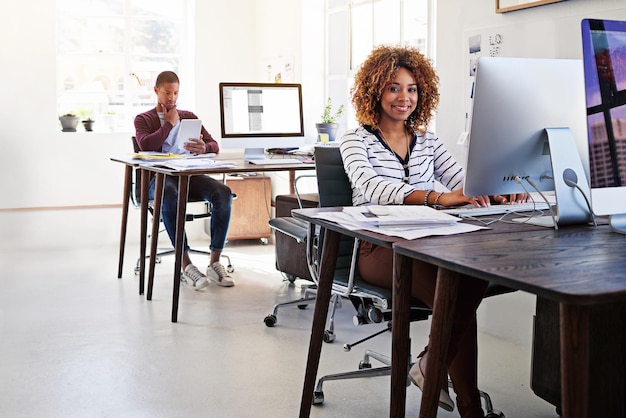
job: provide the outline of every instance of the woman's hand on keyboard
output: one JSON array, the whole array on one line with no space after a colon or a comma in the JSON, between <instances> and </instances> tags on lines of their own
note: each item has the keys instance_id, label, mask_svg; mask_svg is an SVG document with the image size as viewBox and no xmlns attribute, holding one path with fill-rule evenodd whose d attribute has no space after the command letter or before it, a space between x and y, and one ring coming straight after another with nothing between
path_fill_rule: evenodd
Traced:
<instances>
[{"instance_id":1,"label":"woman's hand on keyboard","mask_svg":"<svg viewBox=\"0 0 626 418\"><path fill-rule=\"evenodd\" d=\"M446 207L455 206L459 206L467 204L470 204L476 207L486 207L490 206L490 200L488 196L478 196L474 197L470 196L465 196L462 189L458 189L451 192L446 192L440 195L437 200L436 204Z\"/></svg>"},{"instance_id":2,"label":"woman's hand on keyboard","mask_svg":"<svg viewBox=\"0 0 626 418\"><path fill-rule=\"evenodd\" d=\"M524 203L529 201L530 195L526 193L518 194L502 195L494 195L492 198L493 202L498 204L517 203Z\"/></svg>"}]
</instances>

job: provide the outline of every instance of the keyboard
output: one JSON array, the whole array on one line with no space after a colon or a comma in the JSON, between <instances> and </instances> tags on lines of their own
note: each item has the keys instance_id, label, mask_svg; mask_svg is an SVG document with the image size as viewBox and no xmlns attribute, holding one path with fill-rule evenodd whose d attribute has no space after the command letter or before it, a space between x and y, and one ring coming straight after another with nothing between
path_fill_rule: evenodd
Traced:
<instances>
[{"instance_id":1,"label":"keyboard","mask_svg":"<svg viewBox=\"0 0 626 418\"><path fill-rule=\"evenodd\" d=\"M548 204L542 201L541 202L537 201L531 202L499 205L494 205L487 207L476 207L472 205L467 205L458 207L443 209L441 211L448 214L460 217L475 217L495 215L502 215L510 213L527 212L535 210L549 210Z\"/></svg>"},{"instance_id":2,"label":"keyboard","mask_svg":"<svg viewBox=\"0 0 626 418\"><path fill-rule=\"evenodd\" d=\"M252 159L248 160L249 163L257 165L267 165L288 164L300 164L304 163L301 160L293 158L270 158L268 159Z\"/></svg>"}]
</instances>

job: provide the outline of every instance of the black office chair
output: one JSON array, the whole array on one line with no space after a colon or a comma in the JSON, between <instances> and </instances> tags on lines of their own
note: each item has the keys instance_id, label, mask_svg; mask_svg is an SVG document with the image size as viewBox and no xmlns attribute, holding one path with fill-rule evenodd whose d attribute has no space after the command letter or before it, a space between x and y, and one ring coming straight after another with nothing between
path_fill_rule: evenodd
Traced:
<instances>
[{"instance_id":1,"label":"black office chair","mask_svg":"<svg viewBox=\"0 0 626 418\"><path fill-rule=\"evenodd\" d=\"M384 333L391 331L392 325L391 310L392 290L378 287L365 282L360 278L356 264L356 257L358 253L358 240L343 236L341 242L333 286L333 297L337 298L346 297L351 301L355 309L354 323L358 325L387 321L387 327L354 343L344 345L344 351L350 351L353 347ZM344 169L339 147L315 147L316 172L318 180L319 203L321 207L344 206L351 206L352 189ZM318 406L324 402L323 384L328 381L391 375L391 357L371 350L367 350L357 370L327 375L319 378L314 391L313 404ZM298 231L292 220L274 222L274 228L285 227L282 231L312 243L306 247L314 252L321 247L324 231L316 231L313 227L306 225L307 233L303 239L302 231ZM428 319L432 312L425 304L418 300L414 300L411 309L411 321ZM504 418L504 413L494 409L489 394L481 392L487 418ZM489 284L485 297L512 292L514 290L498 285ZM313 277L317 279L316 270L319 254L314 253L308 258ZM372 368L371 358L383 363L382 367ZM331 326L334 312L330 310L329 314ZM332 308L336 303L331 299ZM411 384L407 379L407 385Z\"/></svg>"},{"instance_id":2,"label":"black office chair","mask_svg":"<svg viewBox=\"0 0 626 418\"><path fill-rule=\"evenodd\" d=\"M141 203L140 198L142 169L138 168L134 168L132 177L131 200L134 207L139 208ZM186 213L186 221L189 222L199 219L208 219L211 215L211 205L209 202L196 200L189 200L189 202L203 202L203 210L198 213ZM171 248L157 253L155 259L155 263L161 263L161 257L175 254L175 249ZM231 274L234 270L229 256L225 254L220 255L227 260L226 270ZM195 254L210 255L210 251L195 249L190 247L188 252ZM131 137L134 152L137 153L141 151L139 148L135 135ZM135 275L139 274L141 261L139 258L134 269ZM153 216L153 201L148 202L148 210ZM159 233L165 230L161 229ZM149 258L148 254L145 258Z\"/></svg>"}]
</instances>

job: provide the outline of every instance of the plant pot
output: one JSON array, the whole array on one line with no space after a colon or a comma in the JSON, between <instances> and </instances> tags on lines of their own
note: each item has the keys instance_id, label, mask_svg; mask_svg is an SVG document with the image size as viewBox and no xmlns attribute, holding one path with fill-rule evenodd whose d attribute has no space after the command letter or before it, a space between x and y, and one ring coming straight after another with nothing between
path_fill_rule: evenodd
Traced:
<instances>
[{"instance_id":1,"label":"plant pot","mask_svg":"<svg viewBox=\"0 0 626 418\"><path fill-rule=\"evenodd\" d=\"M329 124L325 123L317 123L316 126L318 133L318 141L324 143L325 141L326 135L328 135L328 142L334 142L336 133L338 128L338 124L336 123Z\"/></svg>"},{"instance_id":2,"label":"plant pot","mask_svg":"<svg viewBox=\"0 0 626 418\"><path fill-rule=\"evenodd\" d=\"M65 132L76 132L76 128L80 120L79 116L74 116L64 115L59 117L62 127L62 131Z\"/></svg>"},{"instance_id":3,"label":"plant pot","mask_svg":"<svg viewBox=\"0 0 626 418\"><path fill-rule=\"evenodd\" d=\"M83 120L82 123L84 127L85 131L90 132L93 130L93 123L95 123L95 121L89 120Z\"/></svg>"}]
</instances>

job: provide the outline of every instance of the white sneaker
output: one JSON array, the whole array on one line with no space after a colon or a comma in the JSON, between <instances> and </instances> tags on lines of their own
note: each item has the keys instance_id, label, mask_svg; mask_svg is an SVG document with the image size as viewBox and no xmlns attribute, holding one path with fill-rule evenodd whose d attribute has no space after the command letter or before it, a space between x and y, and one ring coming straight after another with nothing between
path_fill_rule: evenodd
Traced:
<instances>
[{"instance_id":1,"label":"white sneaker","mask_svg":"<svg viewBox=\"0 0 626 418\"><path fill-rule=\"evenodd\" d=\"M203 273L199 271L197 267L190 263L184 270L182 274L183 279L193 286L194 290L199 290L209 285L210 283L207 278Z\"/></svg>"},{"instance_id":2,"label":"white sneaker","mask_svg":"<svg viewBox=\"0 0 626 418\"><path fill-rule=\"evenodd\" d=\"M207 267L206 275L209 279L217 284L217 285L225 287L231 287L235 285L235 283L227 272L223 265L219 262L214 262L213 264Z\"/></svg>"}]
</instances>

